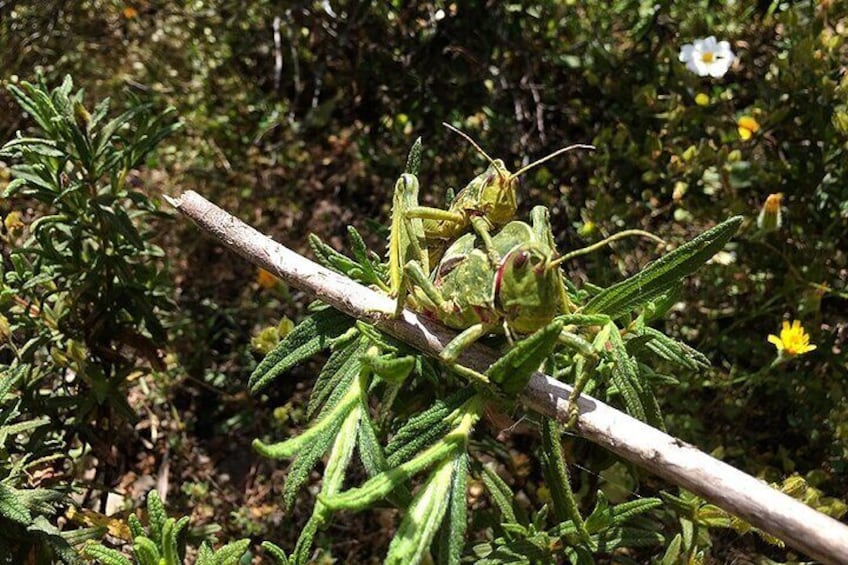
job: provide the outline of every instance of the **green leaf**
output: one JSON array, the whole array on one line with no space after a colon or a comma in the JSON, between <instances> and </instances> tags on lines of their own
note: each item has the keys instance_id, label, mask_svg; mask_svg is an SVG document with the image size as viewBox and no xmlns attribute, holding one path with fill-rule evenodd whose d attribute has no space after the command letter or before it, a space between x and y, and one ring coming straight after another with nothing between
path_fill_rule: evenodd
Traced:
<instances>
[{"instance_id":1,"label":"green leaf","mask_svg":"<svg viewBox=\"0 0 848 565\"><path fill-rule=\"evenodd\" d=\"M305 319L299 324L268 354L251 374L248 384L251 392L255 393L265 387L273 380L292 367L304 361L329 346L329 342L343 333L349 328L352 322L351 318L331 308L325 308Z\"/></svg>"},{"instance_id":2,"label":"green leaf","mask_svg":"<svg viewBox=\"0 0 848 565\"><path fill-rule=\"evenodd\" d=\"M330 246L326 244L314 234L309 234L308 239L309 244L312 249L317 261L323 266L329 269L346 276L355 280L360 280L362 273L362 268L357 262L338 252Z\"/></svg>"},{"instance_id":3,"label":"green leaf","mask_svg":"<svg viewBox=\"0 0 848 565\"><path fill-rule=\"evenodd\" d=\"M682 547L682 536L678 532L668 545L660 563L660 565L676 565L681 562L682 554L681 555Z\"/></svg>"},{"instance_id":4,"label":"green leaf","mask_svg":"<svg viewBox=\"0 0 848 565\"><path fill-rule=\"evenodd\" d=\"M253 441L252 446L263 456L274 459L279 459L291 457L305 447L314 442L323 442L334 436L340 424L346 417L357 401L358 389L352 388L339 403L338 405L302 433L285 441L273 444L267 444L257 439Z\"/></svg>"},{"instance_id":5,"label":"green leaf","mask_svg":"<svg viewBox=\"0 0 848 565\"><path fill-rule=\"evenodd\" d=\"M27 369L27 365L18 365L13 368L0 373L0 403L5 401L9 393L25 373Z\"/></svg>"},{"instance_id":6,"label":"green leaf","mask_svg":"<svg viewBox=\"0 0 848 565\"><path fill-rule=\"evenodd\" d=\"M430 545L449 506L449 497L444 495L451 490L453 475L456 469L456 461L461 458L462 453L457 453L456 457L443 460L434 470L423 487L419 490L393 538L384 563L394 565L403 565L420 562L422 556Z\"/></svg>"},{"instance_id":7,"label":"green leaf","mask_svg":"<svg viewBox=\"0 0 848 565\"><path fill-rule=\"evenodd\" d=\"M417 176L419 175L422 158L422 152L423 146L421 137L418 137L413 144L408 155L404 171L406 173Z\"/></svg>"},{"instance_id":8,"label":"green leaf","mask_svg":"<svg viewBox=\"0 0 848 565\"><path fill-rule=\"evenodd\" d=\"M53 195L57 193L59 189L47 171L28 166L16 166L12 168L12 174L14 178L33 187L41 189L47 193ZM3 194L7 196L11 195L12 186L10 185Z\"/></svg>"},{"instance_id":9,"label":"green leaf","mask_svg":"<svg viewBox=\"0 0 848 565\"><path fill-rule=\"evenodd\" d=\"M199 548L196 560L195 565L214 565L214 553L211 547L207 541L204 541Z\"/></svg>"},{"instance_id":10,"label":"green leaf","mask_svg":"<svg viewBox=\"0 0 848 565\"><path fill-rule=\"evenodd\" d=\"M157 491L154 489L148 492L147 501L149 532L148 537L159 545L162 545L162 535L165 524L168 518L164 507Z\"/></svg>"},{"instance_id":11,"label":"green leaf","mask_svg":"<svg viewBox=\"0 0 848 565\"><path fill-rule=\"evenodd\" d=\"M348 226L348 236L351 243L351 247L353 254L361 269L363 274L362 281L366 284L372 284L380 286L384 291L388 289L381 277L376 271L364 241L358 231L352 226Z\"/></svg>"},{"instance_id":12,"label":"green leaf","mask_svg":"<svg viewBox=\"0 0 848 565\"><path fill-rule=\"evenodd\" d=\"M311 393L307 407L306 415L309 420L313 419L319 409L323 408L322 412L332 408L338 401L349 386L352 379L358 375L362 368L361 360L369 346L363 339L359 339L345 344L342 348L334 351L321 370Z\"/></svg>"},{"instance_id":13,"label":"green leaf","mask_svg":"<svg viewBox=\"0 0 848 565\"><path fill-rule=\"evenodd\" d=\"M144 536L145 534L143 527L138 517L134 513L129 515L127 519L127 523L130 529L132 535L135 539L135 537Z\"/></svg>"},{"instance_id":14,"label":"green leaf","mask_svg":"<svg viewBox=\"0 0 848 565\"><path fill-rule=\"evenodd\" d=\"M274 544L265 540L261 545L261 546L266 552L269 555L273 558L277 565L289 565L289 560L287 555L281 548Z\"/></svg>"},{"instance_id":15,"label":"green leaf","mask_svg":"<svg viewBox=\"0 0 848 565\"><path fill-rule=\"evenodd\" d=\"M311 472L330 447L338 434L338 430L328 430L328 431L302 447L289 467L286 474L282 496L282 509L286 514L291 513L297 500L297 494L309 478Z\"/></svg>"},{"instance_id":16,"label":"green leaf","mask_svg":"<svg viewBox=\"0 0 848 565\"><path fill-rule=\"evenodd\" d=\"M609 331L609 341L613 363L611 374L611 379L618 392L623 397L627 413L643 422L646 418L646 413L641 398L643 388L638 375L637 365L627 351L617 327L612 322L608 325Z\"/></svg>"},{"instance_id":17,"label":"green leaf","mask_svg":"<svg viewBox=\"0 0 848 565\"><path fill-rule=\"evenodd\" d=\"M46 425L50 423L50 419L47 415L40 418L26 421L18 422L0 427L0 446L3 446L6 442L8 437L13 437L17 435Z\"/></svg>"},{"instance_id":18,"label":"green leaf","mask_svg":"<svg viewBox=\"0 0 848 565\"><path fill-rule=\"evenodd\" d=\"M358 437L358 449L360 458L367 473L370 478L388 469L386 458L377 436L373 423L368 413L367 398L364 394L360 400L360 412L362 413Z\"/></svg>"},{"instance_id":19,"label":"green leaf","mask_svg":"<svg viewBox=\"0 0 848 565\"><path fill-rule=\"evenodd\" d=\"M613 524L620 526L634 517L659 507L663 504L662 500L658 498L642 498L622 503L615 506L611 509L613 520Z\"/></svg>"},{"instance_id":20,"label":"green leaf","mask_svg":"<svg viewBox=\"0 0 848 565\"><path fill-rule=\"evenodd\" d=\"M181 539L181 535L189 523L189 517L185 516L177 520L170 518L166 521L162 531L162 553L165 565L182 565L179 548Z\"/></svg>"},{"instance_id":21,"label":"green leaf","mask_svg":"<svg viewBox=\"0 0 848 565\"><path fill-rule=\"evenodd\" d=\"M250 544L250 539L241 539L227 544L214 552L214 559L212 563L215 565L238 565L241 558L247 550Z\"/></svg>"},{"instance_id":22,"label":"green leaf","mask_svg":"<svg viewBox=\"0 0 848 565\"><path fill-rule=\"evenodd\" d=\"M709 359L699 352L686 344L668 336L656 329L650 327L646 327L642 330L643 334L652 338L644 345L651 351L660 357L679 366L692 370L697 370L701 368L708 368L710 365Z\"/></svg>"},{"instance_id":23,"label":"green leaf","mask_svg":"<svg viewBox=\"0 0 848 565\"><path fill-rule=\"evenodd\" d=\"M556 519L561 522L570 519L584 541L588 541L589 535L570 484L570 479L566 463L563 456L559 423L554 419L545 417L542 424L542 445L541 460L544 478L550 491Z\"/></svg>"},{"instance_id":24,"label":"green leaf","mask_svg":"<svg viewBox=\"0 0 848 565\"><path fill-rule=\"evenodd\" d=\"M448 495L450 500L448 512L442 526L438 545L439 563L450 565L459 565L465 544L467 525L467 488L468 466L468 452L462 452L454 460L454 472Z\"/></svg>"},{"instance_id":25,"label":"green leaf","mask_svg":"<svg viewBox=\"0 0 848 565\"><path fill-rule=\"evenodd\" d=\"M507 523L518 524L512 504L514 495L510 488L490 465L484 465L482 478L484 483L492 498L492 501L498 509L502 517L502 521Z\"/></svg>"},{"instance_id":26,"label":"green leaf","mask_svg":"<svg viewBox=\"0 0 848 565\"><path fill-rule=\"evenodd\" d=\"M133 539L133 553L139 565L158 565L162 556L156 543L148 537L143 535L137 536Z\"/></svg>"},{"instance_id":27,"label":"green leaf","mask_svg":"<svg viewBox=\"0 0 848 565\"><path fill-rule=\"evenodd\" d=\"M393 354L385 354L387 355L369 356L363 360L375 374L388 383L394 385L399 385L403 383L412 371L416 363L416 358L411 355L403 356L399 357Z\"/></svg>"},{"instance_id":28,"label":"green leaf","mask_svg":"<svg viewBox=\"0 0 848 565\"><path fill-rule=\"evenodd\" d=\"M55 112L52 109L52 105L48 102L46 106L42 100L36 101L36 98L30 96L21 89L15 86L10 84L7 88L20 106L27 113L38 123L41 128L48 132L54 130L50 121ZM35 87L30 83L24 81L21 85L27 91L32 92Z\"/></svg>"},{"instance_id":29,"label":"green leaf","mask_svg":"<svg viewBox=\"0 0 848 565\"><path fill-rule=\"evenodd\" d=\"M82 551L83 555L89 558L97 560L98 563L102 563L106 565L133 565L131 561L118 551L101 545L86 545ZM147 565L142 563L141 565Z\"/></svg>"},{"instance_id":30,"label":"green leaf","mask_svg":"<svg viewBox=\"0 0 848 565\"><path fill-rule=\"evenodd\" d=\"M386 452L389 467L395 467L403 463L426 447L439 440L448 433L456 423L454 419L462 405L466 403L476 393L472 389L468 388L456 392L444 400L438 400L428 409L409 419L394 435L386 447Z\"/></svg>"},{"instance_id":31,"label":"green leaf","mask_svg":"<svg viewBox=\"0 0 848 565\"><path fill-rule=\"evenodd\" d=\"M341 490L345 477L345 472L351 460L356 443L357 432L362 414L360 405L349 414L337 433L325 468L321 492L322 496L332 496ZM314 508L313 513L298 539L292 557L294 563L308 563L314 538L318 529L324 525L329 517L330 512L319 499Z\"/></svg>"},{"instance_id":32,"label":"green leaf","mask_svg":"<svg viewBox=\"0 0 848 565\"><path fill-rule=\"evenodd\" d=\"M18 491L10 487L3 483L0 483L0 515L12 521L27 527L33 519L29 510L21 500Z\"/></svg>"},{"instance_id":33,"label":"green leaf","mask_svg":"<svg viewBox=\"0 0 848 565\"><path fill-rule=\"evenodd\" d=\"M486 375L492 382L499 384L504 393L511 395L521 392L534 372L539 369L542 362L549 356L557 342L563 324L562 320L557 319L515 344L507 353L503 355L486 371Z\"/></svg>"},{"instance_id":34,"label":"green leaf","mask_svg":"<svg viewBox=\"0 0 848 565\"><path fill-rule=\"evenodd\" d=\"M372 478L360 487L351 489L338 495L320 499L331 510L347 509L359 511L386 497L395 489L417 473L436 464L452 454L457 450L464 450L470 428L476 418L476 413L472 412L467 413L458 427L440 441L409 461Z\"/></svg>"},{"instance_id":35,"label":"green leaf","mask_svg":"<svg viewBox=\"0 0 848 565\"><path fill-rule=\"evenodd\" d=\"M737 230L743 220L740 215L729 219L709 230L650 264L639 273L604 290L590 300L583 310L584 314L605 314L613 318L618 318L645 304L669 290L684 277L689 275L706 262L716 253L720 251Z\"/></svg>"}]
</instances>

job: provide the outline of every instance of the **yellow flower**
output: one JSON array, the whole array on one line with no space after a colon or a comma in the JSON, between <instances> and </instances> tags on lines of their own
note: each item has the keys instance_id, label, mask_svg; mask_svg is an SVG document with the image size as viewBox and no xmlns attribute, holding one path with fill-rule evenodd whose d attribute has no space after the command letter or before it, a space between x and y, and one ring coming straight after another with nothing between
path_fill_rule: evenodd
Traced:
<instances>
[{"instance_id":1,"label":"yellow flower","mask_svg":"<svg viewBox=\"0 0 848 565\"><path fill-rule=\"evenodd\" d=\"M737 122L738 132L742 140L748 140L760 129L760 125L753 117L745 115L740 117Z\"/></svg>"},{"instance_id":2,"label":"yellow flower","mask_svg":"<svg viewBox=\"0 0 848 565\"><path fill-rule=\"evenodd\" d=\"M710 102L710 98L707 94L703 93L698 93L694 99L697 105L702 106L707 106Z\"/></svg>"},{"instance_id":3,"label":"yellow flower","mask_svg":"<svg viewBox=\"0 0 848 565\"><path fill-rule=\"evenodd\" d=\"M770 335L767 337L768 342L773 344L777 347L779 356L793 356L800 355L815 350L817 346L809 344L809 336L801 325L801 321L795 320L791 324L787 321L783 321L780 336Z\"/></svg>"},{"instance_id":4,"label":"yellow flower","mask_svg":"<svg viewBox=\"0 0 848 565\"><path fill-rule=\"evenodd\" d=\"M266 289L272 289L276 287L279 281L277 277L268 271L264 269L260 268L257 275L256 282L262 287Z\"/></svg>"},{"instance_id":5,"label":"yellow flower","mask_svg":"<svg viewBox=\"0 0 848 565\"><path fill-rule=\"evenodd\" d=\"M20 212L16 211L11 211L4 220L4 224L7 230L13 235L18 235L23 230L24 226L21 216Z\"/></svg>"}]
</instances>

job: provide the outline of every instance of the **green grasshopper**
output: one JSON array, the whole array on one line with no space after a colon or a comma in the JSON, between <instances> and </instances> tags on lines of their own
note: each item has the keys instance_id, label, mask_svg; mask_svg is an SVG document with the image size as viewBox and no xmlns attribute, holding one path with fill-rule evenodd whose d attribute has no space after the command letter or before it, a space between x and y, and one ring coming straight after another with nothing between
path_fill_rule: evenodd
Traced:
<instances>
[{"instance_id":1,"label":"green grasshopper","mask_svg":"<svg viewBox=\"0 0 848 565\"><path fill-rule=\"evenodd\" d=\"M462 136L490 163L487 169L467 184L452 200L447 210L419 205L418 196L417 164L420 160L420 143L416 142L410 154L409 163L413 163L396 183L393 203L389 261L391 295L395 297L400 290L405 257L417 257L425 268L430 269L438 262L440 254L446 243L454 240L472 227L482 241L492 263L499 261L489 233L513 220L517 209L517 187L519 177L526 172L559 155L577 148L594 149L591 145L577 144L564 147L520 169L514 173L510 173L502 160L492 158L467 134L446 123L446 127Z\"/></svg>"},{"instance_id":2,"label":"green grasshopper","mask_svg":"<svg viewBox=\"0 0 848 565\"><path fill-rule=\"evenodd\" d=\"M404 267L406 283L409 287L409 297L398 295L399 307L406 301L411 308L450 327L463 331L447 344L439 358L459 372L483 382L496 382L506 394L516 393L523 388L531 374L551 352L558 341L582 345L584 350L591 350L591 345L575 335L562 331L574 308L567 294L559 265L572 254L559 257L555 248L547 208L538 205L531 213L531 224L519 221L510 222L491 238L492 248L501 259L493 265L487 253L481 248L479 235L471 232L460 237L448 248L438 265L429 276L424 272L423 262L411 260ZM484 375L456 364L457 359L465 349L482 337L493 333L504 333L511 343L520 335L532 334L529 338L523 339ZM591 324L605 321L592 318Z\"/></svg>"},{"instance_id":3,"label":"green grasshopper","mask_svg":"<svg viewBox=\"0 0 848 565\"><path fill-rule=\"evenodd\" d=\"M493 264L478 234L470 232L460 237L448 248L435 269L428 275L425 270L426 261L411 259L404 266L404 291L398 294L398 312L406 304L412 309L461 332L445 346L439 357L459 372L476 379L498 383L506 393L521 391L532 373L559 342L577 350L587 361L596 357L590 342L564 329L574 326L606 325L611 320L605 315L581 315L569 297L560 264L577 256L594 251L611 242L628 236L643 236L664 244L662 239L642 230L625 230L592 245L560 256L556 249L547 207L537 206L531 211L531 224L512 220L490 239L491 247L499 259ZM520 336L533 335L517 342L494 372L483 375L457 365L456 361L465 349L485 335L503 333L511 344ZM518 368L514 359L524 359Z\"/></svg>"}]
</instances>

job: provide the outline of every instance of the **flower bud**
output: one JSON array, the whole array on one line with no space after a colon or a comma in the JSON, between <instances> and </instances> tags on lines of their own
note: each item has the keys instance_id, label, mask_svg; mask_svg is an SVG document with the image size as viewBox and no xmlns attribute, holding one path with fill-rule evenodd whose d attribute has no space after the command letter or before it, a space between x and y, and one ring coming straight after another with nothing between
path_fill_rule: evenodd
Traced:
<instances>
[{"instance_id":1,"label":"flower bud","mask_svg":"<svg viewBox=\"0 0 848 565\"><path fill-rule=\"evenodd\" d=\"M768 233L779 230L782 224L781 211L781 202L783 197L783 193L775 193L769 195L762 207L757 219L757 226L761 232Z\"/></svg>"}]
</instances>

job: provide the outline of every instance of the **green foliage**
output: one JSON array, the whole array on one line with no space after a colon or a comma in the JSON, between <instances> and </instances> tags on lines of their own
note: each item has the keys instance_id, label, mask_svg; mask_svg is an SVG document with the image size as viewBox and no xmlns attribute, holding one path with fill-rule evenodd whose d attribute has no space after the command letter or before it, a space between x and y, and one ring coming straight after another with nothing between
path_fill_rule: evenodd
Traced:
<instances>
[{"instance_id":1,"label":"green foliage","mask_svg":"<svg viewBox=\"0 0 848 565\"><path fill-rule=\"evenodd\" d=\"M447 360L443 374L471 377L475 387L456 387L450 378L434 382L421 379L424 359L365 323L351 321L329 309L320 309L297 325L260 364L250 380L254 389L264 386L327 347L332 353L317 377L307 409L308 427L302 432L274 445L257 439L253 445L261 455L276 459L294 457L283 492L284 508L291 512L297 492L306 484L309 471L329 452L320 494L292 555L293 563L306 562L317 532L339 510L363 511L386 499L404 508L405 514L387 550L387 563L418 563L430 550L452 564L462 559L466 524L465 495L469 471L469 436L485 409L513 400L544 361L551 361L553 372L576 380L575 396L594 379L595 393L608 400L620 401L633 416L663 426L651 379L655 373L644 363L658 356L697 370L705 363L702 355L655 329L644 326L645 314L657 315L656 301L723 247L741 222L737 217L700 236L658 260L634 278L604 290L594 290L587 304L571 284L554 290L575 313L566 313L504 350L483 376ZM608 512L602 492L591 493L597 508L585 521L581 516L581 500L574 494L561 444L559 423L544 419L542 466L557 521L547 528L547 506L535 512L530 524L521 523L511 504L516 494L489 467L484 468L483 480L505 521L506 538L497 538L483 556L493 562L522 555L530 562L553 562L565 556L587 562L595 552L662 543L664 537L649 527L623 528L630 507L646 513L660 502L654 499ZM374 255L362 248L361 238L350 232L355 258L350 259L314 238L311 244L322 264L364 282L379 273L383 281L369 281L384 290L402 288L385 265L372 264ZM406 235L389 246L387 263L405 264L405 250L412 245L415 258L428 242L416 242L406 212L415 202L393 207L392 233ZM371 477L362 484L342 492L341 487L355 444ZM380 431L371 423L368 397L382 389L391 391L379 408L391 436L382 449ZM435 398L428 407L409 417L395 411L423 396ZM445 349L461 349L465 333L475 339L485 335L485 324L470 327ZM622 329L614 321L635 310L643 314ZM407 494L410 483L425 471L427 475L414 497ZM546 228L547 213L534 209L534 228ZM404 173L398 193L408 195L413 176ZM449 257L452 269L468 255ZM443 274L440 265L430 281ZM504 231L525 225L512 223ZM421 152L418 141L411 155ZM575 424L576 412L567 425ZM546 232L537 237L552 239Z\"/></svg>"},{"instance_id":2,"label":"green foliage","mask_svg":"<svg viewBox=\"0 0 848 565\"><path fill-rule=\"evenodd\" d=\"M32 554L39 564L54 561L73 564L75 554L70 544L48 520L56 514L58 507L67 503L65 493L58 489L31 485L28 475L46 467L63 456L58 451L59 444L45 439L39 430L49 425L49 420L45 417L29 418L24 414L20 392L20 382L25 372L21 366L0 373L0 564L23 562L27 555Z\"/></svg>"},{"instance_id":3,"label":"green foliage","mask_svg":"<svg viewBox=\"0 0 848 565\"><path fill-rule=\"evenodd\" d=\"M2 194L16 202L38 201L40 216L32 219L24 233L8 233L8 267L2 277L2 301L8 308L9 339L0 346L11 353L11 367L24 367L28 390L40 381L57 391L55 398L38 408L51 418L69 425L65 433L73 429L90 439L95 433L90 421L95 415L108 416L112 426L135 417L125 398L126 378L144 363L156 369L162 365L158 349L166 338L160 317L170 306L167 278L161 260L164 251L152 243L154 232L149 223L157 216L154 201L131 184L128 174L144 160L159 141L177 129L170 110L158 114L147 104L137 104L108 121L109 99L101 101L90 112L85 107L82 89L74 93L70 76L58 87L50 90L44 82L8 87L15 99L39 126L39 137L18 136L0 149L0 157L12 160L11 180Z\"/></svg>"},{"instance_id":4,"label":"green foliage","mask_svg":"<svg viewBox=\"0 0 848 565\"><path fill-rule=\"evenodd\" d=\"M659 259L634 276L610 287L595 295L585 306L582 311L587 314L604 314L614 319L622 316L637 308L642 307L680 283L682 278L692 273L723 248L742 223L743 217L734 217L707 231Z\"/></svg>"},{"instance_id":5,"label":"green foliage","mask_svg":"<svg viewBox=\"0 0 848 565\"><path fill-rule=\"evenodd\" d=\"M586 324L565 329L581 340L555 354L547 369L618 405L639 403L647 414L658 398L671 432L773 482L796 471L826 492L845 492L848 473L848 405L845 386L846 210L846 61L848 14L842 2L609 2L441 3L419 2L375 4L308 2L290 8L271 1L208 0L181 6L156 0L133 4L97 0L73 4L49 0L0 5L0 81L17 85L42 69L51 85L70 72L97 100L128 86L160 107L175 106L186 125L180 141L127 177L145 195L163 185L199 188L216 202L298 249L306 249L307 230L321 235L331 253L351 221L372 250L384 245L383 232L366 218L388 215L392 180L404 166L402 148L421 135L428 144L408 171L419 176L424 203L447 208L452 192L484 167L480 158L439 126L443 120L459 125L513 169L565 141L592 142L598 152L551 162L528 175L518 195L522 209L541 202L552 210L553 234L563 252L591 244L628 225L644 228L680 244L720 219L741 214L753 220L770 194L783 193L782 221L766 231L747 220L734 240L710 265L633 315L614 320L638 374L613 374L613 354ZM242 262L230 260L205 239L187 235L188 227L139 214L137 228L157 230L178 255L176 293L158 285L181 303L174 343L194 380L235 391L253 367L245 338L284 308L294 320L299 296L285 303L253 286ZM408 394L397 386L375 385L368 402L375 421L358 429L370 477L380 466L382 447L406 418L447 397L458 378L417 360L403 386L431 383ZM92 386L80 381L58 385L42 368L58 362L66 378L78 373L75 360L99 355L80 348L78 339L50 348L16 324L15 344L37 358L37 373L24 378L20 421L36 420ZM578 305L645 268L648 254L621 241L611 256L583 256L566 264ZM697 77L677 59L681 45L709 34L728 41L739 59L722 78ZM43 204L17 197L0 201L4 221L3 272L15 271L7 252L28 236L34 219L52 214ZM774 349L764 339L787 317L802 320L818 350L773 367ZM570 473L579 494L609 462L604 456L584 460L585 450L565 437L565 461L578 457L587 471ZM5 91L0 93L0 131L4 139L33 122ZM347 390L325 366L323 394L310 399L310 419ZM307 364L264 393L273 402L299 402L293 383L312 368ZM226 402L215 402L215 410L205 410L205 424L226 412L230 422L265 421L254 405L229 415ZM144 400L189 394L182 379L156 383ZM0 298L0 343L6 321L18 324L26 306ZM384 280L373 254L367 267L351 245L358 280ZM483 444L508 466L508 449L526 451L525 435L506 436L502 450ZM513 488L533 500L536 468L515 478ZM751 536L733 537L734 552L761 554ZM742 115L755 118L761 128L744 140L737 129ZM29 410L36 383L62 400L40 394L41 408ZM200 448L195 438L172 432L168 442ZM653 393L654 399L616 388L627 383ZM361 559L376 544L366 537L354 550ZM10 181L6 158L0 164L0 191ZM120 347L144 369L146 354ZM76 419L59 417L53 422L70 422L62 434L75 434ZM722 559L725 541L717 537L715 553L704 558ZM295 528L274 528L281 545ZM583 513L593 507L588 495L577 494ZM135 104L114 97L118 115ZM241 489L215 499L241 502ZM6 345L0 364L15 358ZM30 431L52 438L45 425Z\"/></svg>"},{"instance_id":6,"label":"green foliage","mask_svg":"<svg viewBox=\"0 0 848 565\"><path fill-rule=\"evenodd\" d=\"M128 524L133 536L131 544L133 556L137 565L182 565L185 561L185 532L189 522L188 516L178 519L168 516L165 508L156 490L151 490L147 495L148 526L146 530L135 515L129 515ZM214 551L208 542L204 541L198 549L195 564L200 565L239 565L250 544L250 539L241 539L224 545ZM133 565L132 561L119 551L100 544L89 544L84 547L82 552L83 556L94 562L110 565ZM269 551L278 563L285 563L285 555L273 546Z\"/></svg>"},{"instance_id":7,"label":"green foliage","mask_svg":"<svg viewBox=\"0 0 848 565\"><path fill-rule=\"evenodd\" d=\"M59 87L50 90L43 80L8 87L14 99L39 127L35 136L19 135L0 149L0 158L11 160L11 179L2 195L26 214L15 212L19 224L3 234L3 264L0 274L3 338L0 342L0 374L3 378L4 411L0 436L9 456L0 488L4 523L3 555L16 556L31 548L36 559L72 562L76 554L65 537L75 535L75 544L102 532L81 530L62 534L46 520L67 503L61 491L28 486L26 474L62 461L62 453L79 440L103 448L136 416L126 401L127 378L146 365L154 369L162 366L159 350L166 336L160 318L170 307L168 280L162 265L163 250L153 244L154 231L148 223L157 216L154 201L131 184L130 171L141 165L159 141L177 129L170 111L155 113L150 105L137 103L110 120L108 98L88 112L82 90L74 92L70 76Z\"/></svg>"}]
</instances>

